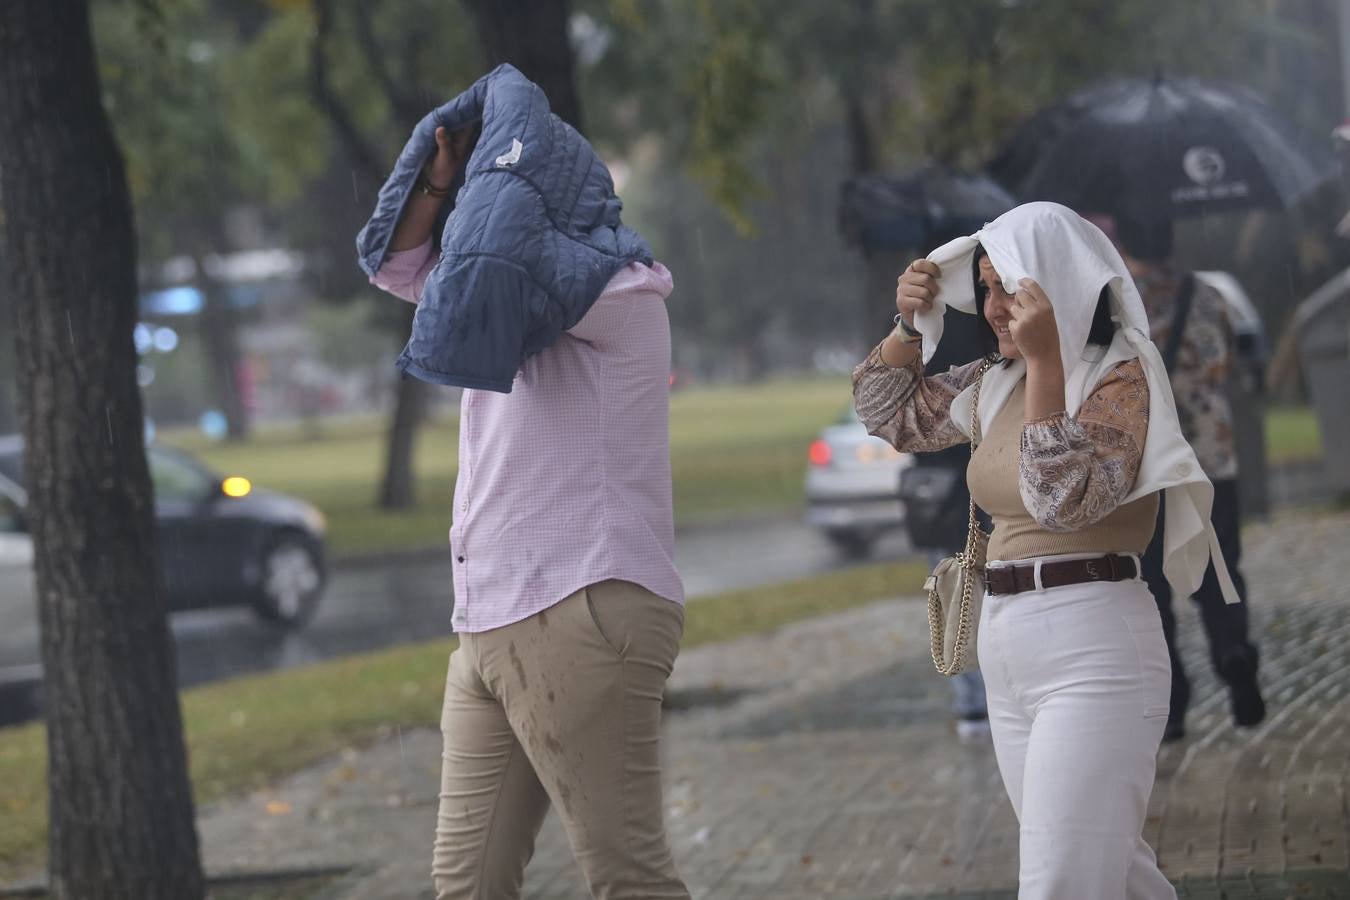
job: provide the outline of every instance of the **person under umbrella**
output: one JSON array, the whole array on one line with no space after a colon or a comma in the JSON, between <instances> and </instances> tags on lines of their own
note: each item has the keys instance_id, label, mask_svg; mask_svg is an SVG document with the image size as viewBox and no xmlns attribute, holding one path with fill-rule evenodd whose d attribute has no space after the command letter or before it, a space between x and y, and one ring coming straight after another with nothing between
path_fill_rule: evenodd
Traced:
<instances>
[{"instance_id":1,"label":"person under umbrella","mask_svg":"<svg viewBox=\"0 0 1350 900\"><path fill-rule=\"evenodd\" d=\"M1105 224L1140 292L1154 341L1159 345L1171 382L1182 432L1215 488L1211 518L1222 554L1243 603L1226 604L1213 565L1192 597L1200 611L1214 672L1228 688L1233 721L1239 727L1252 727L1264 720L1267 708L1258 681L1259 649L1250 637L1246 582L1239 569L1241 553L1238 460L1234 438L1233 413L1226 385L1232 358L1233 336L1224 301L1217 291L1190 272L1180 273L1172 266L1173 228L1170 221L1152 221L1119 209ZM1164 741L1183 739L1192 687L1177 647L1173 592L1163 572L1161 529L1166 507L1159 512L1159 528L1143 559L1143 575L1160 609L1172 670L1169 712Z\"/></svg>"},{"instance_id":2,"label":"person under umbrella","mask_svg":"<svg viewBox=\"0 0 1350 900\"><path fill-rule=\"evenodd\" d=\"M1288 209L1331 181L1336 167L1326 150L1297 132L1260 98L1245 89L1202 81L1159 77L1151 79L1116 79L1087 88L1036 114L1018 130L989 167L993 176L1024 200L1054 200L1086 214L1101 213L1114 220L1116 242L1140 288L1155 339L1164 350L1183 432L1215 486L1213 521L1223 555L1245 602L1247 589L1238 572L1240 536L1236 453L1226 378L1232 355L1232 336L1223 301L1211 288L1171 267L1173 221L1189 217L1259 209ZM1248 636L1248 607L1222 603L1212 567L1194 598L1201 608L1214 669L1228 686L1235 724L1250 727L1264 720L1266 709L1257 678L1259 652ZM1174 678L1165 740L1183 738L1190 685L1177 650L1170 589L1163 575L1157 546L1144 558L1144 569L1163 618Z\"/></svg>"}]
</instances>

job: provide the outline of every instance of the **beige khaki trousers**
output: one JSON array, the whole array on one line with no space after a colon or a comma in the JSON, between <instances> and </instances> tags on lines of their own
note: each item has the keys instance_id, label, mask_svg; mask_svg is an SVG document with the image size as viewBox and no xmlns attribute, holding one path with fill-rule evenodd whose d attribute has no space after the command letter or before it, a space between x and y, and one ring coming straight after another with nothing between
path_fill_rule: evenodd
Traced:
<instances>
[{"instance_id":1,"label":"beige khaki trousers","mask_svg":"<svg viewBox=\"0 0 1350 900\"><path fill-rule=\"evenodd\" d=\"M442 784L433 858L433 877L438 900L512 900L521 896L524 871L550 804L557 810L585 880L596 900L688 900L690 895L676 873L664 826L659 750L662 697L683 633L683 608L632 583L608 580L579 591L547 610L511 626L464 636L450 658L442 720L443 744Z\"/></svg>"}]
</instances>

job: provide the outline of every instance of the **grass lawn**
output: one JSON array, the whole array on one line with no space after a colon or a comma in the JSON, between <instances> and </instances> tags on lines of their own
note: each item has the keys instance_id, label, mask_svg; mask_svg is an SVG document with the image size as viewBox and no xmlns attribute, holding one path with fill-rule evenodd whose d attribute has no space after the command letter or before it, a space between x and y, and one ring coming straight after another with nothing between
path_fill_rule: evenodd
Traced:
<instances>
[{"instance_id":1,"label":"grass lawn","mask_svg":"<svg viewBox=\"0 0 1350 900\"><path fill-rule=\"evenodd\" d=\"M820 428L838 418L851 401L847 378L784 379L759 385L695 388L672 395L671 438L676 521L682 527L716 520L790 514L800 509L807 445ZM374 418L327 425L319 438L305 436L297 426L264 428L253 440L241 445L210 444L192 432L166 433L162 440L191 450L224 474L245 474L259 484L307 498L324 510L330 521L330 546L335 556L442 546L449 526L457 458L457 423L453 416L423 428L416 451L419 507L409 512L385 513L373 508L383 452L383 422ZM1271 409L1265 425L1272 464L1318 458L1321 450L1316 421L1310 408Z\"/></svg>"},{"instance_id":2,"label":"grass lawn","mask_svg":"<svg viewBox=\"0 0 1350 900\"><path fill-rule=\"evenodd\" d=\"M755 386L694 388L673 394L671 408L672 463L677 524L684 526L728 518L789 513L800 508L807 446L821 427L837 419L852 402L847 378L786 379ZM305 436L298 426L265 428L249 442L238 445L210 444L194 433L168 431L160 439L190 451L224 474L243 474L259 484L306 498L324 510L329 519L330 545L334 556L442 546L449 526L457 458L457 422L451 417L422 429L416 455L419 507L411 512L381 513L373 507L384 451L383 420L370 419L328 425L319 438Z\"/></svg>"},{"instance_id":3,"label":"grass lawn","mask_svg":"<svg viewBox=\"0 0 1350 900\"><path fill-rule=\"evenodd\" d=\"M671 449L677 525L686 527L715 520L791 514L801 508L806 447L821 427L837 419L850 403L849 384L843 377L778 380L760 385L695 388L673 394L671 410ZM259 484L310 499L329 516L330 546L335 556L441 546L448 530L457 460L457 420L452 416L428 425L420 435L416 456L419 507L409 512L388 513L373 508L384 446L383 421L372 418L327 425L319 437L305 436L297 425L265 428L249 442L238 445L211 444L192 432L167 432L161 439L194 452L224 474L245 474ZM1316 420L1310 408L1284 407L1270 410L1265 427L1272 464L1318 458L1321 449Z\"/></svg>"},{"instance_id":4,"label":"grass lawn","mask_svg":"<svg viewBox=\"0 0 1350 900\"><path fill-rule=\"evenodd\" d=\"M437 727L450 641L436 641L196 688L184 692L182 698L191 772L197 802L202 805L261 786L342 750L401 728ZM766 631L788 623L898 595L917 593L928 571L915 562L865 566L784 584L727 593L689 604L684 648ZM46 843L46 767L44 727L38 724L0 730L0 884L40 866ZM926 622L917 616L912 627L926 629Z\"/></svg>"},{"instance_id":5,"label":"grass lawn","mask_svg":"<svg viewBox=\"0 0 1350 900\"><path fill-rule=\"evenodd\" d=\"M1276 407L1267 411L1265 426L1267 445L1270 463L1278 464L1319 459L1322 454L1320 433L1314 411L1308 407Z\"/></svg>"}]
</instances>

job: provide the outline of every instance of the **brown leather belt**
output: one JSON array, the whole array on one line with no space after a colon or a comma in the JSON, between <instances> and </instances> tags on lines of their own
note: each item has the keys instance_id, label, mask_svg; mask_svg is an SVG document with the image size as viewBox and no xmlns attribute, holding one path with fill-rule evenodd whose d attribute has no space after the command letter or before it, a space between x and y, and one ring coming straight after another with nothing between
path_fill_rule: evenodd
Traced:
<instances>
[{"instance_id":1,"label":"brown leather belt","mask_svg":"<svg viewBox=\"0 0 1350 900\"><path fill-rule=\"evenodd\" d=\"M1138 570L1133 557L1112 554L1088 559L1041 563L1040 568L1040 586L1045 589L1081 583L1102 582L1117 582L1138 577ZM1037 589L1036 578L1036 564L1033 562L990 567L986 568L986 583L990 594L1013 594Z\"/></svg>"}]
</instances>

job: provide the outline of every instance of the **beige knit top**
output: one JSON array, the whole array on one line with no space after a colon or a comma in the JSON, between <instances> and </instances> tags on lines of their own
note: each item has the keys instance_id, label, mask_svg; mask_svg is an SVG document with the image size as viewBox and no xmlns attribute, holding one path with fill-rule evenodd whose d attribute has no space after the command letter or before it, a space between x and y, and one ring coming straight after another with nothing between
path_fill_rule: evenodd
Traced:
<instances>
[{"instance_id":1,"label":"beige knit top","mask_svg":"<svg viewBox=\"0 0 1350 900\"><path fill-rule=\"evenodd\" d=\"M1152 538L1158 511L1157 493L1116 507L1094 522L1089 515L1073 530L1048 530L1029 512L1022 493L1021 457L1025 417L1025 380L1017 385L972 456L967 475L971 493L978 506L988 513L993 523L987 558L1006 561L1063 554L1096 552L1143 553ZM1090 486L1071 476L1059 485L1046 485L1056 494L1055 487L1087 490Z\"/></svg>"},{"instance_id":2,"label":"beige knit top","mask_svg":"<svg viewBox=\"0 0 1350 900\"><path fill-rule=\"evenodd\" d=\"M1136 481L1148 429L1149 393L1146 377L1138 359L1120 363L1097 385L1073 418L1062 412L1030 423L1025 422L1025 385L1019 383L976 450L968 474L972 495L994 522L988 559L1008 560L1080 552L1143 552L1152 538L1158 506L1156 494L1122 505ZM928 452L969 441L950 418L951 401L973 382L980 368L979 360L926 378L918 361L900 370L885 365L878 346L853 374L855 407L868 430L906 452Z\"/></svg>"}]
</instances>

